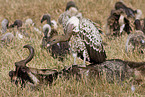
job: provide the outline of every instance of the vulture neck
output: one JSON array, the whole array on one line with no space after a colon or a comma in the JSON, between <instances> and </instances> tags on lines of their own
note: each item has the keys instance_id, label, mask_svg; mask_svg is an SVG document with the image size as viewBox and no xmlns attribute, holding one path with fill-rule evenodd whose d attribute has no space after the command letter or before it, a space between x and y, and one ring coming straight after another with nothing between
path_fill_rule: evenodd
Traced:
<instances>
[{"instance_id":1,"label":"vulture neck","mask_svg":"<svg viewBox=\"0 0 145 97\"><path fill-rule=\"evenodd\" d=\"M50 44L49 45L51 46L57 43L62 42L69 41L71 37L72 33L71 35L66 34L64 35L59 35L55 36L50 40ZM55 40L55 41L54 42L54 40Z\"/></svg>"},{"instance_id":2,"label":"vulture neck","mask_svg":"<svg viewBox=\"0 0 145 97\"><path fill-rule=\"evenodd\" d=\"M47 25L48 23L51 27L51 21L48 17L46 20L47 20Z\"/></svg>"},{"instance_id":3,"label":"vulture neck","mask_svg":"<svg viewBox=\"0 0 145 97\"><path fill-rule=\"evenodd\" d=\"M48 46L54 45L55 44L61 42L69 41L73 33L74 33L73 28L73 24L68 24L66 32L64 35L59 35L52 37L47 45Z\"/></svg>"}]
</instances>

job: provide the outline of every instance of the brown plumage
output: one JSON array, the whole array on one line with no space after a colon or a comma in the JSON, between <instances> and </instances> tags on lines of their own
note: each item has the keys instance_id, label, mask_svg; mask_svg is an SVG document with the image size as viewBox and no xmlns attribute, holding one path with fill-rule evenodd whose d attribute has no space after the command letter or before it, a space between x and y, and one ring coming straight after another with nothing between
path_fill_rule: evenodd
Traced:
<instances>
[{"instance_id":1,"label":"brown plumage","mask_svg":"<svg viewBox=\"0 0 145 97\"><path fill-rule=\"evenodd\" d=\"M81 39L80 41L83 41L84 45L85 43L84 48L85 46L88 53L90 60L91 63L100 63L105 61L106 59L106 54L104 49L103 48L101 36L98 34L100 34L98 29L91 20L83 18L82 21L80 18L79 27L80 27L77 33L76 29L77 31L77 27L75 27L75 24L68 23L67 28L66 26L66 31L64 32L68 32L64 35L61 35L55 36L50 39L50 41L47 45L48 47L55 44L59 42L69 41L73 34L74 35L79 35ZM79 46L75 45L74 46L78 47L75 49L79 49ZM72 17L76 19L78 18ZM74 21L76 21L75 19Z\"/></svg>"},{"instance_id":2,"label":"brown plumage","mask_svg":"<svg viewBox=\"0 0 145 97\"><path fill-rule=\"evenodd\" d=\"M125 30L123 31L127 32L127 34L130 34L131 30L132 31L131 27L130 22L127 17L124 10L122 9L118 9L116 10L112 10L110 15L108 19L107 20L107 35L116 36L122 35L122 31L120 30ZM125 25L123 29L121 29L121 25L124 24ZM122 17L124 18L121 18Z\"/></svg>"},{"instance_id":3,"label":"brown plumage","mask_svg":"<svg viewBox=\"0 0 145 97\"><path fill-rule=\"evenodd\" d=\"M115 4L115 8L116 10L121 9L123 9L125 12L128 18L129 17L133 17L134 19L136 12L136 11L128 7L124 4L122 3L124 2L116 2Z\"/></svg>"},{"instance_id":4,"label":"brown plumage","mask_svg":"<svg viewBox=\"0 0 145 97\"><path fill-rule=\"evenodd\" d=\"M13 24L10 25L10 29L12 26L12 28L16 26L17 28L22 27L22 23L23 24L21 20L15 20Z\"/></svg>"},{"instance_id":5,"label":"brown plumage","mask_svg":"<svg viewBox=\"0 0 145 97\"><path fill-rule=\"evenodd\" d=\"M135 30L139 30L143 32L145 35L145 19L135 19L134 24L135 26Z\"/></svg>"},{"instance_id":6,"label":"brown plumage","mask_svg":"<svg viewBox=\"0 0 145 97\"><path fill-rule=\"evenodd\" d=\"M69 10L71 7L74 7L78 9L74 1L71 1L67 2L67 3L65 11Z\"/></svg>"},{"instance_id":7,"label":"brown plumage","mask_svg":"<svg viewBox=\"0 0 145 97\"><path fill-rule=\"evenodd\" d=\"M134 10L128 7L124 4L122 3L124 2L116 2L115 5L115 10L113 10L112 9L111 14L107 20L107 35L114 35L112 36L116 35L114 36L122 35L122 33L123 29L126 33L127 31L127 34L130 34L134 28L133 27L132 20L134 21L136 19L140 19L142 15L142 11L138 9L136 10ZM109 31L110 28L110 33Z\"/></svg>"},{"instance_id":8,"label":"brown plumage","mask_svg":"<svg viewBox=\"0 0 145 97\"><path fill-rule=\"evenodd\" d=\"M41 23L43 23L46 19L47 23L48 24L51 26L51 18L49 14L44 14L41 19Z\"/></svg>"},{"instance_id":9,"label":"brown plumage","mask_svg":"<svg viewBox=\"0 0 145 97\"><path fill-rule=\"evenodd\" d=\"M59 58L57 59L63 61L65 56L68 54L69 54L70 50L69 51L69 46L68 41L64 42L60 42L56 44L55 44L48 48L48 49L51 54L53 58ZM46 45L48 41L49 42L52 37L59 34L58 33L55 29L52 29L50 33L49 32L49 37L47 37L48 35L47 36L48 33L47 31L47 34L45 34L42 40L42 47L43 49Z\"/></svg>"},{"instance_id":10,"label":"brown plumage","mask_svg":"<svg viewBox=\"0 0 145 97\"><path fill-rule=\"evenodd\" d=\"M13 21L15 22L8 27L11 28L17 27L17 29L18 31L14 33L14 35L20 33L25 36L28 37L29 37L28 33L26 33L26 29L27 28L23 27L23 22L22 21L17 19L18 20Z\"/></svg>"},{"instance_id":11,"label":"brown plumage","mask_svg":"<svg viewBox=\"0 0 145 97\"><path fill-rule=\"evenodd\" d=\"M42 23L46 20L47 22L48 23L43 26L43 31L44 35L42 41L42 48L45 48L47 43L48 41L49 43L50 38L51 38L56 35L58 35L57 29L56 28L58 27L54 27L52 28L51 18L49 14L45 14L45 16L44 14L41 20L41 24ZM67 54L69 54L69 46L68 42L60 42L56 44L51 46L51 47L48 48L48 49L51 54L53 58L59 58L57 59L63 61Z\"/></svg>"},{"instance_id":12,"label":"brown plumage","mask_svg":"<svg viewBox=\"0 0 145 97\"><path fill-rule=\"evenodd\" d=\"M136 19L134 23L136 31L137 30L142 30L141 25L141 23L139 19Z\"/></svg>"}]
</instances>

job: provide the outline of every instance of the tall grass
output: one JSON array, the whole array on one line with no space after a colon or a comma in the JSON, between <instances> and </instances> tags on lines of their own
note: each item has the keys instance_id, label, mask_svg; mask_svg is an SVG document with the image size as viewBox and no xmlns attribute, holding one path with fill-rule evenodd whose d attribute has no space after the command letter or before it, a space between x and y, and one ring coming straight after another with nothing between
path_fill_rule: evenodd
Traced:
<instances>
[{"instance_id":1,"label":"tall grass","mask_svg":"<svg viewBox=\"0 0 145 97\"><path fill-rule=\"evenodd\" d=\"M47 97L52 96L52 97L59 96L57 97L82 96L88 97L101 96L105 96L109 97L114 96L114 97L118 96L122 97L123 96L145 96L145 87L138 85L135 86L136 89L135 92L132 92L130 83L127 82L123 84L119 85L117 83L111 84L106 82L102 82L96 79L93 79L89 81L85 80L77 81L72 78L71 80L65 80L59 79L55 81L53 87L45 86L41 86L38 90L32 89L28 86L22 90L20 87L17 87L13 84L11 84L8 74L10 70L14 70L15 66L14 63L23 59L27 57L29 53L28 50L22 48L25 44L30 44L34 47L35 51L35 55L32 61L28 63L28 66L39 68L61 69L65 66L72 65L73 63L73 59L71 55L68 55L64 62L58 61L57 59L53 59L50 55L46 50L41 50L40 47L41 43L42 35L32 30L32 27L26 31L32 38L25 38L21 40L15 39L13 43L6 47L0 48L0 95L3 97L7 96L12 97L22 96L26 97L33 96ZM57 20L59 16L65 9L66 3L70 0L0 0L0 22L6 17L10 23L17 19L24 21L28 18L32 18L36 25L35 26L41 29L44 23L41 25L40 20L43 14L49 13L53 19ZM105 29L106 21L110 13L111 9L113 9L114 5L117 0L74 0L84 17L88 18L96 22L101 26L104 33L105 33ZM125 43L127 38L126 34L121 37L115 38L117 39L110 40L106 37L102 35L103 40L109 45L104 46L107 54L107 59L114 59L112 58L118 59L134 61L145 61L145 56L135 53L129 55L125 54ZM141 9L145 13L144 7L145 5L145 0L123 0L127 5L134 9ZM61 35L63 32L62 26L59 25L59 29L58 30ZM83 61L78 58L76 63L81 64ZM13 29L10 29L9 31L13 33Z\"/></svg>"}]
</instances>

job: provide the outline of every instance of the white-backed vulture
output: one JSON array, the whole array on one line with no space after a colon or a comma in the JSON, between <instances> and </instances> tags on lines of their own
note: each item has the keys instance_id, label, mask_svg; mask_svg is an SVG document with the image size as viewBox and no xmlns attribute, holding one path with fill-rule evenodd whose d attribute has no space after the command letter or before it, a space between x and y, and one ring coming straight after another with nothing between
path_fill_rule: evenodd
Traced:
<instances>
[{"instance_id":1,"label":"white-backed vulture","mask_svg":"<svg viewBox=\"0 0 145 97\"><path fill-rule=\"evenodd\" d=\"M48 41L49 43L50 38L51 38L56 35L58 35L57 28L57 24L54 20L52 21L51 22L50 18L51 20L50 15L46 14L48 15L43 15L42 20L41 18L41 23L46 20L48 22L46 23L51 23L51 25L49 24L45 24L43 27L43 33L44 35L42 39L42 48L45 48L47 43ZM53 58L59 58L57 59L63 61L65 56L68 54L69 54L70 50L69 52L69 46L68 42L60 42L58 43L54 45L53 45L49 48L48 49L51 54Z\"/></svg>"},{"instance_id":2,"label":"white-backed vulture","mask_svg":"<svg viewBox=\"0 0 145 97\"><path fill-rule=\"evenodd\" d=\"M55 36L51 38L47 45L48 47L59 42L65 41L69 41L70 39L72 42L71 37L73 36L77 39L74 41L73 42L80 42L84 44L84 45L76 43L72 43L71 49L72 49L76 52L77 52L78 54L79 50L82 56L84 51L88 53L88 57L89 57L91 63L100 63L105 61L106 59L106 54L102 44L102 39L100 35L100 33L98 29L92 21L88 19L84 18L80 19L75 16L72 16L68 21L66 25L66 28L65 35L61 35ZM77 35L80 38L76 38ZM76 41L79 39L80 39L80 41Z\"/></svg>"},{"instance_id":3,"label":"white-backed vulture","mask_svg":"<svg viewBox=\"0 0 145 97\"><path fill-rule=\"evenodd\" d=\"M51 20L51 18L50 14L44 14L42 18L41 19L41 23L44 23L42 22L47 21L47 25L48 24L52 27L50 28L57 29L57 22L55 20Z\"/></svg>"},{"instance_id":4,"label":"white-backed vulture","mask_svg":"<svg viewBox=\"0 0 145 97\"><path fill-rule=\"evenodd\" d=\"M20 39L21 39L25 36L28 37L29 37L28 33L26 33L26 29L27 28L23 27L23 22L22 21L17 19L18 20L13 21L15 22L8 27L11 28L17 27L17 31L15 31L14 36L15 34L17 38ZM24 36L23 36L23 35L24 35Z\"/></svg>"}]
</instances>

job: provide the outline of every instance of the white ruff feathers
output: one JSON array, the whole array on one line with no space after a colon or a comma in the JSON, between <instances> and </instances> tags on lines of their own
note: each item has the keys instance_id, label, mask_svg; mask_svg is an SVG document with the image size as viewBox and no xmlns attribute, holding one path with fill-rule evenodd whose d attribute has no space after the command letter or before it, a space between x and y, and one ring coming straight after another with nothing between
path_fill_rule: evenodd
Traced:
<instances>
[{"instance_id":1,"label":"white ruff feathers","mask_svg":"<svg viewBox=\"0 0 145 97\"><path fill-rule=\"evenodd\" d=\"M45 24L43 27L43 33L48 27L49 31L50 32L51 32L51 28L49 24Z\"/></svg>"},{"instance_id":2,"label":"white ruff feathers","mask_svg":"<svg viewBox=\"0 0 145 97\"><path fill-rule=\"evenodd\" d=\"M79 32L79 20L76 16L73 16L68 20L67 24L73 24L73 26L76 27L72 30L75 32Z\"/></svg>"},{"instance_id":3,"label":"white ruff feathers","mask_svg":"<svg viewBox=\"0 0 145 97\"><path fill-rule=\"evenodd\" d=\"M49 34L51 31L51 26L49 24L45 24L43 27L43 34L47 28L48 30L48 35L47 35L49 38Z\"/></svg>"},{"instance_id":4,"label":"white ruff feathers","mask_svg":"<svg viewBox=\"0 0 145 97\"><path fill-rule=\"evenodd\" d=\"M58 25L57 27L57 22L54 20L51 21L51 22L53 26L54 29L57 29Z\"/></svg>"},{"instance_id":5,"label":"white ruff feathers","mask_svg":"<svg viewBox=\"0 0 145 97\"><path fill-rule=\"evenodd\" d=\"M29 19L26 19L25 24L27 26L34 25L33 20L31 18L27 18Z\"/></svg>"},{"instance_id":6,"label":"white ruff feathers","mask_svg":"<svg viewBox=\"0 0 145 97\"><path fill-rule=\"evenodd\" d=\"M135 18L138 19L140 19L142 15L142 11L139 9L137 9L137 13Z\"/></svg>"}]
</instances>

